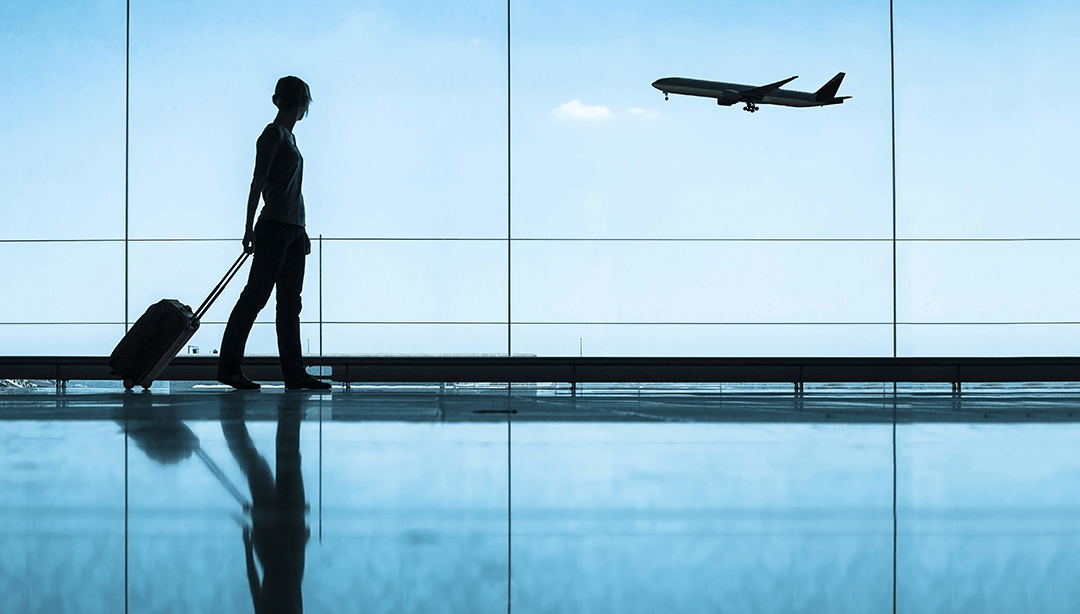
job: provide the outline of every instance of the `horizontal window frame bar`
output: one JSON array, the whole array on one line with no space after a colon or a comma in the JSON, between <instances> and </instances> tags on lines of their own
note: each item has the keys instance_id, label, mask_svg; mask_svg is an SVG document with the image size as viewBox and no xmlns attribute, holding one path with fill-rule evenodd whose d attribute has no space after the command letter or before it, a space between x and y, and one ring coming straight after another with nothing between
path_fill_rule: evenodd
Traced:
<instances>
[{"instance_id":1,"label":"horizontal window frame bar","mask_svg":"<svg viewBox=\"0 0 1080 614\"><path fill-rule=\"evenodd\" d=\"M894 326L893 321L796 322L739 322L733 321L713 322L637 321L628 322L610 321L425 321L357 321L303 320L300 325L320 325L419 326L505 326L509 324L513 326L733 326ZM1080 321L1005 321L1001 322L895 322L897 326L1078 326ZM0 326L125 326L124 322L91 321L87 322L57 321L0 322ZM226 321L202 321L200 325L225 325ZM255 325L275 325L274 321L255 321Z\"/></svg>"},{"instance_id":2,"label":"horizontal window frame bar","mask_svg":"<svg viewBox=\"0 0 1080 614\"><path fill-rule=\"evenodd\" d=\"M544 242L555 243L878 243L889 244L894 242L892 238L764 238L760 237L734 238L542 238L440 237L324 237L317 237L326 242L449 242L540 243ZM1047 242L1070 243L1080 242L1080 237L1025 237L1021 238L897 238L895 243L1038 243ZM0 239L0 245L17 244L126 243L123 238L59 238L55 239ZM241 238L128 238L127 243L241 243Z\"/></svg>"}]
</instances>

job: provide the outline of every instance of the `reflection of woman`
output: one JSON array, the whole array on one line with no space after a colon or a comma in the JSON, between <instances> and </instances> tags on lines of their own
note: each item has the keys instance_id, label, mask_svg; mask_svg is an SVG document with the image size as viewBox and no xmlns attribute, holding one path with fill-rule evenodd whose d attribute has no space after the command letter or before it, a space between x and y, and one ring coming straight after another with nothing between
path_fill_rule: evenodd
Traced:
<instances>
[{"instance_id":1,"label":"reflection of woman","mask_svg":"<svg viewBox=\"0 0 1080 614\"><path fill-rule=\"evenodd\" d=\"M243 399L226 398L222 410L222 428L229 447L248 480L252 497L252 528L243 531L249 585L256 614L273 613L300 614L303 610L301 587L305 563L305 550L310 534L305 518L306 508L299 448L299 434L301 414L300 399L286 392L280 400L276 445L277 474L275 479L267 462L256 449L243 420ZM264 574L260 580L256 564L256 555Z\"/></svg>"},{"instance_id":2,"label":"reflection of woman","mask_svg":"<svg viewBox=\"0 0 1080 614\"><path fill-rule=\"evenodd\" d=\"M282 373L286 387L292 389L330 389L330 384L311 377L304 368L300 337L301 296L306 257L312 249L305 227L305 211L302 193L303 161L292 132L295 124L307 114L311 99L309 86L297 77L287 76L278 81L272 101L278 109L277 117L264 130L257 142L255 170L248 198L245 231L243 242L245 252L254 254L248 281L230 316L222 339L217 379L238 389L259 389L260 385L250 380L241 371L245 345L253 323L276 286L277 295L276 328ZM261 194L264 204L257 225L253 225Z\"/></svg>"}]
</instances>

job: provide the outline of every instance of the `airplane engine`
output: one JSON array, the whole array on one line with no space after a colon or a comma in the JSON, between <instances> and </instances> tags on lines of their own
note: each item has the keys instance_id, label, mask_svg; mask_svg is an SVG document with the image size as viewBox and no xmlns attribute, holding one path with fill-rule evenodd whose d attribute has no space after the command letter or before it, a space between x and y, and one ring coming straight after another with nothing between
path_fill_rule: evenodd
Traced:
<instances>
[{"instance_id":1,"label":"airplane engine","mask_svg":"<svg viewBox=\"0 0 1080 614\"><path fill-rule=\"evenodd\" d=\"M740 101L741 97L740 93L734 90L726 89L721 92L717 98L717 103L720 105L730 106Z\"/></svg>"}]
</instances>

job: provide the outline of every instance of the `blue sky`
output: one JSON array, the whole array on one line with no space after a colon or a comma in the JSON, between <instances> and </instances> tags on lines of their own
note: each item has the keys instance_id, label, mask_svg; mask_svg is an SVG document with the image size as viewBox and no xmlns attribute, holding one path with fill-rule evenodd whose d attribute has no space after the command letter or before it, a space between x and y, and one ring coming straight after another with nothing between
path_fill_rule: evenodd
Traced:
<instances>
[{"instance_id":1,"label":"blue sky","mask_svg":"<svg viewBox=\"0 0 1080 614\"><path fill-rule=\"evenodd\" d=\"M891 189L888 3L526 2L512 4L512 236L560 241L514 242L513 320L515 352L547 354L712 355L891 355ZM315 102L296 132L305 160L310 233L327 237L488 239L484 241L324 242L323 316L330 322L460 322L455 325L336 325L323 339L326 352L505 352L507 223L506 3L495 2L134 3L132 7L130 218L132 238L238 238L257 133L274 115L269 100L276 77L294 73L310 81ZM1074 111L1080 9L1069 3L899 2L896 7L898 233L903 239L1080 237L1074 152L1080 126ZM124 145L124 3L14 2L0 2L0 48L8 118L0 123L7 198L0 240L123 237ZM944 326L940 322L1076 322L1077 297L1067 273L1080 243L901 243L898 249L898 320L938 325L901 326L900 354L1074 354L1080 326ZM0 307L2 322L123 321L123 249L112 243L50 244L0 243L12 282L29 299ZM198 303L238 246L226 243L141 243L132 246L130 317L164 295ZM842 106L813 109L764 108L755 115L676 95L668 101L648 84L660 77L683 76L759 84L799 74L792 87L813 91L840 70L848 73L840 93L854 97ZM0 344L6 353L108 353L116 327L79 327L0 327ZM845 239L841 242L586 242L581 239ZM317 262L309 262L304 318L318 318ZM260 327L251 351L274 351L272 326ZM222 321L240 288L234 285L207 318ZM220 330L210 323L197 340L204 349L216 347Z\"/></svg>"}]
</instances>

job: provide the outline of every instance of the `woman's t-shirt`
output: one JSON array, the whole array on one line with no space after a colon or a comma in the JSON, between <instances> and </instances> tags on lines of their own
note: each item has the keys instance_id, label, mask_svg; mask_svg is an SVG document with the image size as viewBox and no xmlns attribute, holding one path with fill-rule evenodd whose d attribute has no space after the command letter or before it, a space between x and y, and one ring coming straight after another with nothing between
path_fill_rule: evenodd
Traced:
<instances>
[{"instance_id":1,"label":"woman's t-shirt","mask_svg":"<svg viewBox=\"0 0 1080 614\"><path fill-rule=\"evenodd\" d=\"M264 205L259 219L267 219L290 224L305 226L305 213L303 197L301 192L303 172L303 159L296 145L293 135L284 127L271 123L264 130L258 139L254 175L267 178L262 191Z\"/></svg>"}]
</instances>

